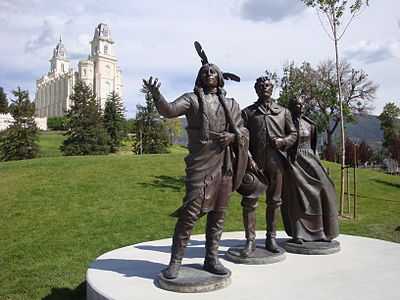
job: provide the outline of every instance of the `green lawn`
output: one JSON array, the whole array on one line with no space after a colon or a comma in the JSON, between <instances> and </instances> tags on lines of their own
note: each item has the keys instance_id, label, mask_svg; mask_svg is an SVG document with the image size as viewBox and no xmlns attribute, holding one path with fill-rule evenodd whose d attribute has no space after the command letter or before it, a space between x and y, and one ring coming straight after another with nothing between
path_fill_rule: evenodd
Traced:
<instances>
[{"instance_id":1,"label":"green lawn","mask_svg":"<svg viewBox=\"0 0 400 300\"><path fill-rule=\"evenodd\" d=\"M171 154L138 156L130 155L119 155L76 157L48 157L26 161L4 162L0 164L0 254L0 299L84 299L85 292L84 285L85 273L89 263L99 255L112 249L143 241L170 237L176 220L168 216L181 202L184 191L182 179L184 172L183 158L186 152L184 148L177 146L172 149ZM341 232L390 240L397 240L394 230L400 223L400 178L366 170L359 170L359 220L341 220ZM241 210L239 197L236 193L232 198L226 222L225 231L242 230ZM263 202L258 209L258 229L265 229ZM338 165L329 164L333 179L338 180ZM202 233L204 226L204 219L196 225L195 233ZM49 145L59 143L55 137L45 135ZM49 146L44 153L50 153L55 149Z\"/></svg>"},{"instance_id":2,"label":"green lawn","mask_svg":"<svg viewBox=\"0 0 400 300\"><path fill-rule=\"evenodd\" d=\"M39 157L55 157L62 156L62 152L60 151L60 147L65 139L64 132L58 131L41 131L39 134L39 145L40 149L39 153ZM120 148L120 151L114 155L132 155L132 151L131 142L128 140L124 140ZM169 152L172 154L176 154L180 153L182 154L186 153L186 147L179 145L174 145L169 148Z\"/></svg>"},{"instance_id":3,"label":"green lawn","mask_svg":"<svg viewBox=\"0 0 400 300\"><path fill-rule=\"evenodd\" d=\"M63 142L65 138L65 137L62 132L54 131L42 131L39 135L39 144L40 148L39 155L41 157L54 157L61 156L62 154L59 148Z\"/></svg>"}]
</instances>

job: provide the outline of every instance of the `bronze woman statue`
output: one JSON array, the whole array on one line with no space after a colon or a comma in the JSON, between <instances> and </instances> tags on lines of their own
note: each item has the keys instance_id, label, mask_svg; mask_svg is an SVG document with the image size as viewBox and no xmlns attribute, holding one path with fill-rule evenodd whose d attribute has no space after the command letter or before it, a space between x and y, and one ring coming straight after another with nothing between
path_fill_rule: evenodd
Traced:
<instances>
[{"instance_id":1,"label":"bronze woman statue","mask_svg":"<svg viewBox=\"0 0 400 300\"><path fill-rule=\"evenodd\" d=\"M298 97L291 100L289 104L289 108L292 113L293 121L298 132L297 142L288 152L290 159L289 168L285 175L284 184L282 210L282 215L286 233L294 239L290 241L299 244L311 241L317 241L328 242L338 236L339 232L337 207L336 206L336 192L332 181L321 164L316 151L317 139L317 135L315 123L310 119L303 115L303 110L305 98L303 94Z\"/></svg>"},{"instance_id":2,"label":"bronze woman statue","mask_svg":"<svg viewBox=\"0 0 400 300\"><path fill-rule=\"evenodd\" d=\"M144 80L144 87L151 93L160 114L165 117L172 118L185 115L187 119L188 146L189 154L185 159L186 167L186 194L183 200L183 204L173 215L178 217L174 232L169 266L161 272L165 278L172 279L177 277L185 249L196 221L202 216L207 214L206 238L204 269L214 274L225 275L230 272L221 263L218 258L218 248L224 224L224 214L227 206L230 193L237 188L241 181L243 172L247 162L248 140L248 132L243 126L239 104L233 99L225 97L224 79L239 79L235 75L222 72L216 65L209 63L205 54L198 43L195 43L196 49L201 57L203 65L199 70L195 84L194 91L184 94L169 104L159 91L160 84L157 79Z\"/></svg>"}]
</instances>

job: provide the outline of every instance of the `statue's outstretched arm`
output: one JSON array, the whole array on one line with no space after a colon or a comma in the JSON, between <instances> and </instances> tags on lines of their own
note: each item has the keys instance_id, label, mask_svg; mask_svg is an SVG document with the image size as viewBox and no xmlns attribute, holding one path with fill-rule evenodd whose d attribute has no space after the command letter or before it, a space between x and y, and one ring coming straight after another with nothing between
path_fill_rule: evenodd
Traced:
<instances>
[{"instance_id":1,"label":"statue's outstretched arm","mask_svg":"<svg viewBox=\"0 0 400 300\"><path fill-rule=\"evenodd\" d=\"M186 114L190 108L190 101L184 97L180 97L174 101L169 103L161 93L160 88L161 84L156 77L154 82L152 76L147 80L143 79L143 88L145 91L150 93L154 101L158 111L161 115L167 118L174 118Z\"/></svg>"}]
</instances>

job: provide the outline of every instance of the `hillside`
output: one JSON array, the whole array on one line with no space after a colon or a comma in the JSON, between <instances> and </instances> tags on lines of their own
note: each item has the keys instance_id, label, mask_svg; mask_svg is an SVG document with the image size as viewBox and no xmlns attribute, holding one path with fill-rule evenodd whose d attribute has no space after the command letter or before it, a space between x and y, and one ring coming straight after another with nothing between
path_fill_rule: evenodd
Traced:
<instances>
[{"instance_id":1,"label":"hillside","mask_svg":"<svg viewBox=\"0 0 400 300\"><path fill-rule=\"evenodd\" d=\"M381 147L383 140L383 131L380 127L380 122L377 116L369 115L356 115L356 123L350 123L346 124L346 132L349 137L355 142L359 143L364 140L371 146L375 149ZM336 131L336 134L339 135L340 130L339 127Z\"/></svg>"},{"instance_id":2,"label":"hillside","mask_svg":"<svg viewBox=\"0 0 400 300\"><path fill-rule=\"evenodd\" d=\"M355 142L360 142L364 140L371 146L375 149L381 147L383 140L383 132L380 126L380 122L377 116L369 115L356 115L356 122L346 124L346 135L350 138ZM186 131L183 131L177 142L184 145L187 144L187 138ZM187 125L186 118L181 118L182 128L186 128ZM335 134L338 138L340 133L340 128L338 127Z\"/></svg>"},{"instance_id":3,"label":"hillside","mask_svg":"<svg viewBox=\"0 0 400 300\"><path fill-rule=\"evenodd\" d=\"M0 163L0 192L2 196L0 200L0 270L0 299L84 299L84 279L87 265L100 254L115 248L143 241L163 238L171 236L175 220L168 216L181 202L184 194L184 152L174 154L134 156L128 155L41 158L27 161L5 162ZM355 221L345 219L341 221L341 232L345 233L400 241L394 230L400 225L400 178L366 170L359 170L359 219ZM225 231L242 230L240 199L236 193L232 198L226 221ZM258 229L263 230L265 226L263 200L257 213ZM336 164L327 164L332 175L337 183L339 168ZM204 217L195 228L195 233L203 232Z\"/></svg>"}]
</instances>

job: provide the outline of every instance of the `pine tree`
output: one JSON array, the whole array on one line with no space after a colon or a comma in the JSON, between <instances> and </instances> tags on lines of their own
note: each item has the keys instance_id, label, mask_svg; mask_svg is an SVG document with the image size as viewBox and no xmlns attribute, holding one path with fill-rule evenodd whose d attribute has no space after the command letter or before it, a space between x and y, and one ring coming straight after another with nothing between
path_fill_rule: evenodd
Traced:
<instances>
[{"instance_id":1,"label":"pine tree","mask_svg":"<svg viewBox=\"0 0 400 300\"><path fill-rule=\"evenodd\" d=\"M166 153L169 142L167 131L164 123L161 119L150 93L144 89L141 91L145 93L145 99L146 103L145 106L137 105L137 113L136 117L137 123L137 131L136 136L139 137L140 149L139 153L147 153L151 154L162 153Z\"/></svg>"},{"instance_id":2,"label":"pine tree","mask_svg":"<svg viewBox=\"0 0 400 300\"><path fill-rule=\"evenodd\" d=\"M8 113L8 102L7 97L2 87L0 87L0 113Z\"/></svg>"},{"instance_id":3,"label":"pine tree","mask_svg":"<svg viewBox=\"0 0 400 300\"><path fill-rule=\"evenodd\" d=\"M104 126L101 110L95 96L90 87L85 84L81 81L78 81L74 88L74 92L70 98L72 105L66 116L66 126L67 130L66 134L67 138L63 143L60 148L64 155L87 155L108 154L110 150L108 143L108 136Z\"/></svg>"},{"instance_id":4,"label":"pine tree","mask_svg":"<svg viewBox=\"0 0 400 300\"><path fill-rule=\"evenodd\" d=\"M36 157L39 151L39 147L37 143L38 137L38 129L34 119L35 107L34 103L30 101L28 91L21 90L19 87L12 92L16 98L11 101L11 105L9 106L9 110L14 120L10 127L5 130L1 135L0 142L0 159L5 161L12 160L30 159Z\"/></svg>"},{"instance_id":5,"label":"pine tree","mask_svg":"<svg viewBox=\"0 0 400 300\"><path fill-rule=\"evenodd\" d=\"M104 125L107 132L109 136L109 140L110 150L113 153L117 152L121 144L121 142L125 134L124 121L125 123L124 114L124 109L121 98L120 99L119 95L114 91L110 93L110 94L105 104L104 115Z\"/></svg>"}]
</instances>

